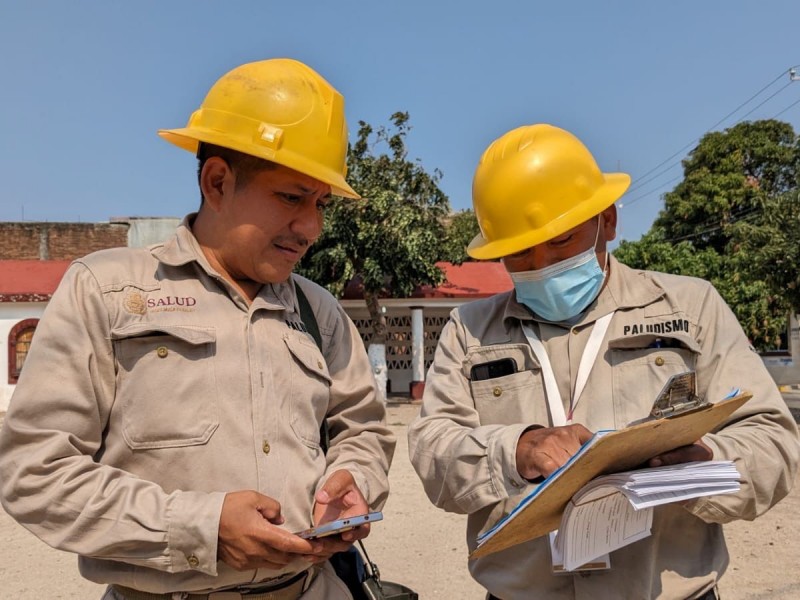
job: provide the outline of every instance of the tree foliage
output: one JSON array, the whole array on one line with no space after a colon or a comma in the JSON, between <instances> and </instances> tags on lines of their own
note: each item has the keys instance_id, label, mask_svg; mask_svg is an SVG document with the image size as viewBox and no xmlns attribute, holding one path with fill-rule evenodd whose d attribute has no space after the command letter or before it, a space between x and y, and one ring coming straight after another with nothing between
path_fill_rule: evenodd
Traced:
<instances>
[{"instance_id":1,"label":"tree foliage","mask_svg":"<svg viewBox=\"0 0 800 600\"><path fill-rule=\"evenodd\" d=\"M419 285L439 285L445 274L434 264L440 258L442 240L445 236L444 217L449 211L449 200L437 185L442 175L438 170L428 173L418 161L409 160L405 141L411 129L407 112L397 112L391 116L391 126L376 129L361 120L356 140L348 150L348 183L363 196L364 200L333 199L326 212L326 222L322 235L300 265L298 271L323 285L339 298L348 284L354 280L360 281L373 324L374 338L378 343L386 343L386 325L380 306L380 297L407 297Z\"/></svg>"},{"instance_id":2,"label":"tree foliage","mask_svg":"<svg viewBox=\"0 0 800 600\"><path fill-rule=\"evenodd\" d=\"M798 152L797 139L790 124L774 120L741 123L723 132L713 132L705 135L683 163L684 179L673 191L665 195L665 207L654 224L663 228L670 239L690 239L697 248L713 247L718 253L724 253L731 237L729 226L743 219L757 220L766 207L766 202L796 188L800 156Z\"/></svg>"},{"instance_id":3,"label":"tree foliage","mask_svg":"<svg viewBox=\"0 0 800 600\"><path fill-rule=\"evenodd\" d=\"M472 260L466 253L466 247L480 231L474 212L470 209L466 209L453 214L447 219L445 237L442 244L441 256L441 260L457 264Z\"/></svg>"},{"instance_id":4,"label":"tree foliage","mask_svg":"<svg viewBox=\"0 0 800 600\"><path fill-rule=\"evenodd\" d=\"M791 125L773 120L742 123L724 131L706 134L683 162L684 178L664 199L665 205L650 231L638 242L623 242L614 255L631 266L701 277L711 281L731 307L754 345L761 350L780 348L786 329L789 310L800 312L800 208L797 191L800 174L800 145Z\"/></svg>"}]
</instances>

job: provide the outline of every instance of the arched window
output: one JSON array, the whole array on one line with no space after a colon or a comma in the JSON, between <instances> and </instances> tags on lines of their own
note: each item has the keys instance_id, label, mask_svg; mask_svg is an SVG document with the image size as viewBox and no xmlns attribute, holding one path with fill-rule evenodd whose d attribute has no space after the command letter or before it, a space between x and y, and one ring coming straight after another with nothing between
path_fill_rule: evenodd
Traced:
<instances>
[{"instance_id":1,"label":"arched window","mask_svg":"<svg viewBox=\"0 0 800 600\"><path fill-rule=\"evenodd\" d=\"M10 384L16 384L28 353L35 329L40 319L26 319L16 324L10 331L8 345L9 350L8 363L9 367L8 376L8 380Z\"/></svg>"}]
</instances>

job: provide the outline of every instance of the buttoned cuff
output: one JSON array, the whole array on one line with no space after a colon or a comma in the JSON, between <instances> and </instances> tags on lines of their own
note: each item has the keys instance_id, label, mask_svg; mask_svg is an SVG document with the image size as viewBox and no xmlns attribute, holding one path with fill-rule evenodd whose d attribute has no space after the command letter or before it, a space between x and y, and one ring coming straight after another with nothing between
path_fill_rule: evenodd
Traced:
<instances>
[{"instance_id":1,"label":"buttoned cuff","mask_svg":"<svg viewBox=\"0 0 800 600\"><path fill-rule=\"evenodd\" d=\"M504 427L491 438L488 448L488 456L490 475L494 486L498 491L503 490L506 497L519 495L530 483L522 478L517 469L516 460L516 453L518 442L521 436L529 426L525 424L516 424Z\"/></svg>"},{"instance_id":2,"label":"buttoned cuff","mask_svg":"<svg viewBox=\"0 0 800 600\"><path fill-rule=\"evenodd\" d=\"M217 576L217 559L219 524L225 493L175 492L170 499L167 516L168 524L168 551L170 562L169 572L179 572L193 570L212 576Z\"/></svg>"}]
</instances>

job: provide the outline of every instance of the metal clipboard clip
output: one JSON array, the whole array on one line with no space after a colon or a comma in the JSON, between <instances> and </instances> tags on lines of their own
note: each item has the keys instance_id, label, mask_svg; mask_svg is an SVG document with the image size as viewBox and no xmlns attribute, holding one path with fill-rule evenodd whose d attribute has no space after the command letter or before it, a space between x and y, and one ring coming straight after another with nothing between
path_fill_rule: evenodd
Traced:
<instances>
[{"instance_id":1,"label":"metal clipboard clip","mask_svg":"<svg viewBox=\"0 0 800 600\"><path fill-rule=\"evenodd\" d=\"M702 409L709 405L708 401L696 394L696 375L693 371L672 375L656 398L650 413L652 419L670 418Z\"/></svg>"}]
</instances>

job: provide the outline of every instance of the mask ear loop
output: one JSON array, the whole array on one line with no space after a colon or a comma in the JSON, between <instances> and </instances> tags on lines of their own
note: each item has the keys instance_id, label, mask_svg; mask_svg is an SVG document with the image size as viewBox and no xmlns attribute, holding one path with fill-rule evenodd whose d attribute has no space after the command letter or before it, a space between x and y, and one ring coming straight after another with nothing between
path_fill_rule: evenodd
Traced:
<instances>
[{"instance_id":1,"label":"mask ear loop","mask_svg":"<svg viewBox=\"0 0 800 600\"><path fill-rule=\"evenodd\" d=\"M601 221L603 217L602 212L596 216L598 216L598 223L596 233L596 238L593 247L597 253L597 244L599 240L599 231L601 227ZM609 254L607 248L606 250L604 260L604 264L602 268L604 278L607 277L607 272L609 261Z\"/></svg>"}]
</instances>

